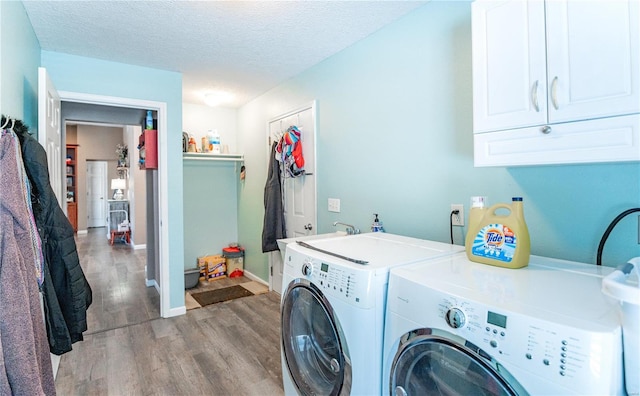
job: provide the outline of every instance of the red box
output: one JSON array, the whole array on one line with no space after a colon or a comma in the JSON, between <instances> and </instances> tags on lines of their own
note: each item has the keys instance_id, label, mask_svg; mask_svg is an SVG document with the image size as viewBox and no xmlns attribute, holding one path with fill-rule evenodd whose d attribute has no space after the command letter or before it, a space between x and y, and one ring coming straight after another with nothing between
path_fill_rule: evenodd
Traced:
<instances>
[{"instance_id":1,"label":"red box","mask_svg":"<svg viewBox=\"0 0 640 396\"><path fill-rule=\"evenodd\" d=\"M140 169L158 169L158 157L157 130L143 130L143 131L139 138L139 143L138 147L140 151Z\"/></svg>"}]
</instances>

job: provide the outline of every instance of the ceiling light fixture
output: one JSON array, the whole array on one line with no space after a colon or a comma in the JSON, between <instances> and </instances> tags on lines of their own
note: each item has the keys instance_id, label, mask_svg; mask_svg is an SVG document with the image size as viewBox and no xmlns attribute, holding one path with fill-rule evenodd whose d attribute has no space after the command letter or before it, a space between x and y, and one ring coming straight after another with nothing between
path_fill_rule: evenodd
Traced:
<instances>
[{"instance_id":1,"label":"ceiling light fixture","mask_svg":"<svg viewBox=\"0 0 640 396\"><path fill-rule=\"evenodd\" d=\"M204 95L204 100L205 104L211 107L215 107L226 103L230 103L234 99L234 95L230 93L221 91L217 91L215 92L211 92Z\"/></svg>"}]
</instances>

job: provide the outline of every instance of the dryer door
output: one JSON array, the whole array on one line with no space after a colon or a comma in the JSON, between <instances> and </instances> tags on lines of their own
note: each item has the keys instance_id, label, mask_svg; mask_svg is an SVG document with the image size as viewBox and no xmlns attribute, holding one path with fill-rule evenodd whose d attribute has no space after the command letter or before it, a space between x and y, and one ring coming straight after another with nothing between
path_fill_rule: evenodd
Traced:
<instances>
[{"instance_id":1,"label":"dryer door","mask_svg":"<svg viewBox=\"0 0 640 396\"><path fill-rule=\"evenodd\" d=\"M348 395L351 387L351 366L344 336L332 308L324 294L313 284L304 279L296 279L290 283L283 297L282 304L282 347L290 375L299 393L303 395Z\"/></svg>"},{"instance_id":2,"label":"dryer door","mask_svg":"<svg viewBox=\"0 0 640 396\"><path fill-rule=\"evenodd\" d=\"M419 329L406 334L402 337L391 368L389 395L428 395L432 394L443 395L528 395L524 389L505 368L484 351L473 344L459 337L444 331L433 329Z\"/></svg>"}]
</instances>

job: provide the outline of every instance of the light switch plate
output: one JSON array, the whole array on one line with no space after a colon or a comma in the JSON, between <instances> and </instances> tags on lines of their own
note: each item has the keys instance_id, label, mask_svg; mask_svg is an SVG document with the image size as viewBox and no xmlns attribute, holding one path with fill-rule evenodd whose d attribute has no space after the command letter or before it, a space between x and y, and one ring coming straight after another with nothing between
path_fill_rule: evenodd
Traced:
<instances>
[{"instance_id":1,"label":"light switch plate","mask_svg":"<svg viewBox=\"0 0 640 396\"><path fill-rule=\"evenodd\" d=\"M328 211L330 212L334 212L339 213L340 211L340 199L334 198L329 198L328 201Z\"/></svg>"}]
</instances>

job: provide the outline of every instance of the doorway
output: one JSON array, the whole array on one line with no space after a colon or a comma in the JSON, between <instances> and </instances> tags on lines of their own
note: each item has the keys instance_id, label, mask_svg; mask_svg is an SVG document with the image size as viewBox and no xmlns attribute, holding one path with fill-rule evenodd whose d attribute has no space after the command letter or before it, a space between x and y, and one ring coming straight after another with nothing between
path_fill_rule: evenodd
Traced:
<instances>
[{"instance_id":1,"label":"doorway","mask_svg":"<svg viewBox=\"0 0 640 396\"><path fill-rule=\"evenodd\" d=\"M161 102L88 94L73 92L59 92L61 101L71 103L131 109L143 109L155 111L157 115L157 125L159 141L159 165L157 173L153 178L156 182L154 190L148 191L147 198L148 207L154 207L154 212L147 211L147 217L151 216L150 224L154 224L157 229L147 233L147 256L152 258L154 266L147 265L147 285L155 286L160 296L160 315L164 318L184 314L184 309L172 310L170 304L170 293L168 251L168 232L159 219L167 217L168 207L166 200L168 189L166 171L168 167L166 138L167 132L167 103ZM149 202L155 195L157 199L157 207ZM149 235L156 240L149 241Z\"/></svg>"},{"instance_id":2,"label":"doorway","mask_svg":"<svg viewBox=\"0 0 640 396\"><path fill-rule=\"evenodd\" d=\"M87 228L104 227L106 223L107 181L107 161L87 161L86 166L87 210Z\"/></svg>"}]
</instances>

